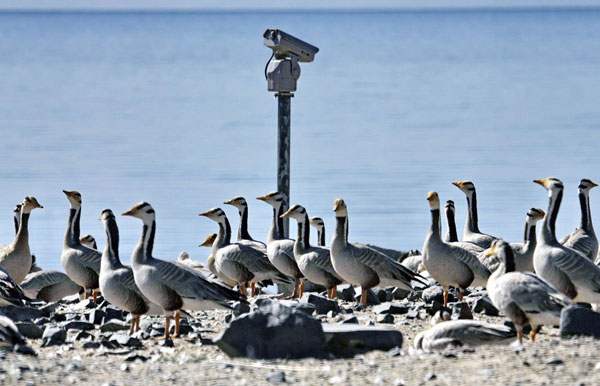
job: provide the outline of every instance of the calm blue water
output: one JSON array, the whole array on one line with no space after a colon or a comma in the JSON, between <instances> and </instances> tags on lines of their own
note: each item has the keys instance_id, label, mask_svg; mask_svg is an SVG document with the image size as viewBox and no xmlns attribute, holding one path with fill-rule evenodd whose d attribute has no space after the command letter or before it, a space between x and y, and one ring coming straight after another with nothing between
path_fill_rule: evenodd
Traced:
<instances>
[{"instance_id":1,"label":"calm blue water","mask_svg":"<svg viewBox=\"0 0 600 386\"><path fill-rule=\"evenodd\" d=\"M292 101L292 200L325 219L330 238L333 226L332 205L335 198L344 197L350 209L350 239L404 249L421 248L429 220L426 192L437 189L442 199L456 200L458 228L462 229L466 210L464 195L449 183L463 179L473 179L479 191L480 229L516 242L521 239L525 212L532 206L546 208L546 192L530 180L553 175L563 179L567 188L558 226L560 236L572 230L580 219L575 187L582 176L600 181L600 10L558 11L329 13L0 13L0 182L0 219L0 243L10 243L13 237L12 207L31 193L46 207L32 213L30 246L44 268L58 268L69 205L61 190L79 189L83 196L82 233L92 233L104 245L103 227L97 219L102 207L120 212L145 199L156 208L158 229L155 256L174 259L183 250L203 261L210 251L196 247L208 233L216 231L215 223L196 215L237 195L245 195L250 201L250 233L256 238L265 239L272 210L254 197L276 189L276 100L267 92L262 70L271 52L261 44L265 28L281 28L321 48L314 63L303 65L298 91ZM126 261L139 237L141 222L131 218L120 218L121 252ZM600 215L599 192L591 191L593 213ZM237 211L226 206L233 228L237 227Z\"/></svg>"}]
</instances>

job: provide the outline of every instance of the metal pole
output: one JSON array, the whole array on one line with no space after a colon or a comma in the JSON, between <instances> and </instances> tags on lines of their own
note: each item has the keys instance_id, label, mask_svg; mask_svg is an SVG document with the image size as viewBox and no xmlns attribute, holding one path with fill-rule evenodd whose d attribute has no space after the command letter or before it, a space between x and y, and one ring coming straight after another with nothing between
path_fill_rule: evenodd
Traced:
<instances>
[{"instance_id":1,"label":"metal pole","mask_svg":"<svg viewBox=\"0 0 600 386\"><path fill-rule=\"evenodd\" d=\"M290 201L290 143L291 97L294 95L290 93L277 93L276 96L278 99L278 155L277 178L277 189L284 197L284 211L288 209ZM284 237L289 237L289 219L285 217L283 227Z\"/></svg>"}]
</instances>

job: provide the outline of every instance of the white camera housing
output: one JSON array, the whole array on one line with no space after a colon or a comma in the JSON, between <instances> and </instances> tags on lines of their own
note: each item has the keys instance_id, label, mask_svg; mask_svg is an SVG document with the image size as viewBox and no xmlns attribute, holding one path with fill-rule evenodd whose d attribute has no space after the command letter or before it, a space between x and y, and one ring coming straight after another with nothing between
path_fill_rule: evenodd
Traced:
<instances>
[{"instance_id":1,"label":"white camera housing","mask_svg":"<svg viewBox=\"0 0 600 386\"><path fill-rule=\"evenodd\" d=\"M295 37L278 29L267 29L263 35L264 39L264 45L272 49L276 59L283 59L287 57L296 57L299 62L312 62L315 55L320 49Z\"/></svg>"}]
</instances>

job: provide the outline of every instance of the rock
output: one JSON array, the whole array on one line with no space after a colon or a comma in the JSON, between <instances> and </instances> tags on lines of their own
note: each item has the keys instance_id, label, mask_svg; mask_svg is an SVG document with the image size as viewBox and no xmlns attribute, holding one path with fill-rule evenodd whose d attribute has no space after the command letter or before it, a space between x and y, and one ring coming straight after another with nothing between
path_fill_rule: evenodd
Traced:
<instances>
[{"instance_id":1,"label":"rock","mask_svg":"<svg viewBox=\"0 0 600 386\"><path fill-rule=\"evenodd\" d=\"M564 364L564 361L558 358L553 357L549 357L545 362L546 364L551 365L560 365Z\"/></svg>"},{"instance_id":2,"label":"rock","mask_svg":"<svg viewBox=\"0 0 600 386\"><path fill-rule=\"evenodd\" d=\"M88 315L88 320L89 322L94 324L95 325L100 325L106 317L106 312L100 309L93 309Z\"/></svg>"},{"instance_id":3,"label":"rock","mask_svg":"<svg viewBox=\"0 0 600 386\"><path fill-rule=\"evenodd\" d=\"M375 305L380 304L380 301L376 294L370 289L367 292L367 304L370 305ZM358 291L354 290L356 291L355 300L356 302L360 302L362 291Z\"/></svg>"},{"instance_id":4,"label":"rock","mask_svg":"<svg viewBox=\"0 0 600 386\"><path fill-rule=\"evenodd\" d=\"M377 314L389 314L396 315L405 314L409 311L409 307L403 305L395 304L390 302L386 302L375 306L372 309L373 312Z\"/></svg>"},{"instance_id":5,"label":"rock","mask_svg":"<svg viewBox=\"0 0 600 386\"><path fill-rule=\"evenodd\" d=\"M286 374L282 371L277 372L273 373L272 373L267 376L266 380L271 383L282 383L286 382L285 375Z\"/></svg>"},{"instance_id":6,"label":"rock","mask_svg":"<svg viewBox=\"0 0 600 386\"><path fill-rule=\"evenodd\" d=\"M12 351L19 354L26 355L37 356L37 355L34 349L24 344L15 344Z\"/></svg>"},{"instance_id":7,"label":"rock","mask_svg":"<svg viewBox=\"0 0 600 386\"><path fill-rule=\"evenodd\" d=\"M116 333L118 334L114 334L110 337L109 342L114 342L118 343L120 346L133 347L138 347L142 346L142 344L140 340L132 337L126 334L120 333Z\"/></svg>"},{"instance_id":8,"label":"rock","mask_svg":"<svg viewBox=\"0 0 600 386\"><path fill-rule=\"evenodd\" d=\"M433 300L430 305L425 305L425 309L428 314L432 316L436 314L439 311L445 311L449 313L452 311L448 308L443 306L443 303Z\"/></svg>"},{"instance_id":9,"label":"rock","mask_svg":"<svg viewBox=\"0 0 600 386\"><path fill-rule=\"evenodd\" d=\"M395 347L402 347L402 332L390 328L363 326L351 324L322 324L327 344L326 349L337 356L353 356L357 353L374 350L388 351Z\"/></svg>"},{"instance_id":10,"label":"rock","mask_svg":"<svg viewBox=\"0 0 600 386\"><path fill-rule=\"evenodd\" d=\"M127 324L119 320L117 320L113 319L105 323L100 326L100 331L103 332L114 332L118 331L127 330L131 327L127 325Z\"/></svg>"},{"instance_id":11,"label":"rock","mask_svg":"<svg viewBox=\"0 0 600 386\"><path fill-rule=\"evenodd\" d=\"M435 375L436 374L431 372L427 374L426 375L424 379L425 382L431 381L436 379L438 377Z\"/></svg>"},{"instance_id":12,"label":"rock","mask_svg":"<svg viewBox=\"0 0 600 386\"><path fill-rule=\"evenodd\" d=\"M476 313L482 313L488 316L499 316L499 311L492 303L488 296L484 296L476 300L473 305L472 311Z\"/></svg>"},{"instance_id":13,"label":"rock","mask_svg":"<svg viewBox=\"0 0 600 386\"><path fill-rule=\"evenodd\" d=\"M352 316L346 319L339 322L341 324L358 324L358 318L354 315L352 315Z\"/></svg>"},{"instance_id":14,"label":"rock","mask_svg":"<svg viewBox=\"0 0 600 386\"><path fill-rule=\"evenodd\" d=\"M66 321L67 319L65 314L57 313L51 314L50 319L50 320L58 323Z\"/></svg>"},{"instance_id":15,"label":"rock","mask_svg":"<svg viewBox=\"0 0 600 386\"><path fill-rule=\"evenodd\" d=\"M469 306L466 302L456 302L448 304L452 310L451 315L451 320L468 319L473 319L473 315L471 310Z\"/></svg>"},{"instance_id":16,"label":"rock","mask_svg":"<svg viewBox=\"0 0 600 386\"><path fill-rule=\"evenodd\" d=\"M51 322L50 318L46 317L42 317L34 320L34 322L37 326L41 326Z\"/></svg>"},{"instance_id":17,"label":"rock","mask_svg":"<svg viewBox=\"0 0 600 386\"><path fill-rule=\"evenodd\" d=\"M106 315L104 320L106 321L115 320L119 320L124 321L125 319L124 314L123 316L123 311L116 307L112 305L110 305L106 307L104 311L105 311Z\"/></svg>"},{"instance_id":18,"label":"rock","mask_svg":"<svg viewBox=\"0 0 600 386\"><path fill-rule=\"evenodd\" d=\"M238 316L250 312L250 305L246 302L240 302L238 301L233 303L232 307L233 313L233 315L237 317Z\"/></svg>"},{"instance_id":19,"label":"rock","mask_svg":"<svg viewBox=\"0 0 600 386\"><path fill-rule=\"evenodd\" d=\"M89 341L93 340L95 339L94 335L84 331L81 331L77 333L73 340L76 341L84 340Z\"/></svg>"},{"instance_id":20,"label":"rock","mask_svg":"<svg viewBox=\"0 0 600 386\"><path fill-rule=\"evenodd\" d=\"M256 359L297 358L315 356L322 352L325 342L325 338L320 321L300 311L283 306L277 303L273 303L269 305L264 305L254 312L242 315L234 320L230 324L214 341L228 356L233 357L243 356Z\"/></svg>"},{"instance_id":21,"label":"rock","mask_svg":"<svg viewBox=\"0 0 600 386\"><path fill-rule=\"evenodd\" d=\"M17 322L15 324L20 333L26 338L31 339L40 339L43 335L43 331L35 324L31 322Z\"/></svg>"},{"instance_id":22,"label":"rock","mask_svg":"<svg viewBox=\"0 0 600 386\"><path fill-rule=\"evenodd\" d=\"M97 304L94 302L92 298L88 298L81 301L72 308L74 310L80 310L96 308Z\"/></svg>"},{"instance_id":23,"label":"rock","mask_svg":"<svg viewBox=\"0 0 600 386\"><path fill-rule=\"evenodd\" d=\"M9 306L0 307L0 312L10 319L14 322L26 321L30 321L45 316L44 312L36 308L24 306L20 306L8 305Z\"/></svg>"},{"instance_id":24,"label":"rock","mask_svg":"<svg viewBox=\"0 0 600 386\"><path fill-rule=\"evenodd\" d=\"M397 300L401 300L407 298L411 293L411 291L399 288L394 288L392 291L392 295L393 299Z\"/></svg>"},{"instance_id":25,"label":"rock","mask_svg":"<svg viewBox=\"0 0 600 386\"><path fill-rule=\"evenodd\" d=\"M96 342L88 341L90 342L85 342L82 346L83 349L96 349L100 347L101 345L100 343Z\"/></svg>"},{"instance_id":26,"label":"rock","mask_svg":"<svg viewBox=\"0 0 600 386\"><path fill-rule=\"evenodd\" d=\"M83 321L70 321L65 323L61 326L67 331L72 329L77 330L83 331L87 331L95 329L95 328L94 324L89 322Z\"/></svg>"},{"instance_id":27,"label":"rock","mask_svg":"<svg viewBox=\"0 0 600 386\"><path fill-rule=\"evenodd\" d=\"M42 336L43 342L42 346L45 347L55 345L60 345L64 343L67 335L66 331L62 328L54 326L48 326L44 331Z\"/></svg>"},{"instance_id":28,"label":"rock","mask_svg":"<svg viewBox=\"0 0 600 386\"><path fill-rule=\"evenodd\" d=\"M420 315L419 310L415 308L411 308L406 314L406 318L409 319L420 319Z\"/></svg>"},{"instance_id":29,"label":"rock","mask_svg":"<svg viewBox=\"0 0 600 386\"><path fill-rule=\"evenodd\" d=\"M560 323L560 333L561 337L565 338L578 335L592 336L597 339L600 338L600 314L578 304L574 304L562 309Z\"/></svg>"},{"instance_id":30,"label":"rock","mask_svg":"<svg viewBox=\"0 0 600 386\"><path fill-rule=\"evenodd\" d=\"M354 301L354 298L356 294L356 292L353 286L349 284L343 284L337 286L336 297L338 299L346 301Z\"/></svg>"},{"instance_id":31,"label":"rock","mask_svg":"<svg viewBox=\"0 0 600 386\"><path fill-rule=\"evenodd\" d=\"M143 355L133 353L128 355L123 359L127 362L134 362L139 360L140 361L144 362L148 360L148 357L147 357Z\"/></svg>"},{"instance_id":32,"label":"rock","mask_svg":"<svg viewBox=\"0 0 600 386\"><path fill-rule=\"evenodd\" d=\"M392 300L390 299L388 301L388 294L386 290L382 288L376 288L374 291L375 294L378 298L381 303L387 302ZM391 294L390 293L390 298L391 298Z\"/></svg>"},{"instance_id":33,"label":"rock","mask_svg":"<svg viewBox=\"0 0 600 386\"><path fill-rule=\"evenodd\" d=\"M55 302L51 303L49 303L43 306L39 307L39 310L43 312L45 316L49 316L53 313L56 312L57 306L58 308L59 303Z\"/></svg>"},{"instance_id":34,"label":"rock","mask_svg":"<svg viewBox=\"0 0 600 386\"><path fill-rule=\"evenodd\" d=\"M326 314L330 311L339 312L339 306L335 300L329 299L323 296L311 293L305 293L299 303L306 303L314 305L316 309L316 314Z\"/></svg>"},{"instance_id":35,"label":"rock","mask_svg":"<svg viewBox=\"0 0 600 386\"><path fill-rule=\"evenodd\" d=\"M270 304L275 300L266 295L260 295L250 299L250 304L257 305L255 306L259 307L266 304Z\"/></svg>"},{"instance_id":36,"label":"rock","mask_svg":"<svg viewBox=\"0 0 600 386\"><path fill-rule=\"evenodd\" d=\"M278 303L285 307L291 308L306 313L307 315L311 315L316 311L316 307L315 305L310 303L306 303L290 300L282 300L278 302L277 301L269 303L268 307L275 303ZM262 308L263 306L259 307Z\"/></svg>"},{"instance_id":37,"label":"rock","mask_svg":"<svg viewBox=\"0 0 600 386\"><path fill-rule=\"evenodd\" d=\"M440 286L434 286L427 288L423 291L422 296L423 300L427 303L433 302L434 300L442 304L443 304L443 288ZM456 301L455 296L451 293L449 293L448 298L448 302L452 302Z\"/></svg>"},{"instance_id":38,"label":"rock","mask_svg":"<svg viewBox=\"0 0 600 386\"><path fill-rule=\"evenodd\" d=\"M174 344L172 339L164 339L160 341L158 345L162 347L174 347Z\"/></svg>"},{"instance_id":39,"label":"rock","mask_svg":"<svg viewBox=\"0 0 600 386\"><path fill-rule=\"evenodd\" d=\"M180 335L187 335L193 332L194 331L192 327L188 324L181 324L180 322ZM173 323L170 327L170 334L175 334L175 327Z\"/></svg>"},{"instance_id":40,"label":"rock","mask_svg":"<svg viewBox=\"0 0 600 386\"><path fill-rule=\"evenodd\" d=\"M378 323L382 323L393 324L394 322L394 316L390 314L381 314L380 316L379 314L376 320Z\"/></svg>"}]
</instances>

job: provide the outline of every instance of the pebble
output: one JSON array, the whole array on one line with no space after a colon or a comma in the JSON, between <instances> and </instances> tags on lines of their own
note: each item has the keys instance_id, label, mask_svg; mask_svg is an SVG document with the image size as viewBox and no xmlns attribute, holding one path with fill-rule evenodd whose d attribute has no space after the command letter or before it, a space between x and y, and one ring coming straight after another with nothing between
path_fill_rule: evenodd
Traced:
<instances>
[{"instance_id":1,"label":"pebble","mask_svg":"<svg viewBox=\"0 0 600 386\"><path fill-rule=\"evenodd\" d=\"M280 372L276 372L269 374L266 378L266 380L271 383L282 383L286 382L286 380L285 373L282 371L278 371Z\"/></svg>"},{"instance_id":2,"label":"pebble","mask_svg":"<svg viewBox=\"0 0 600 386\"><path fill-rule=\"evenodd\" d=\"M564 361L558 358L554 357L549 357L545 362L546 364L551 365L559 365L564 364Z\"/></svg>"}]
</instances>

